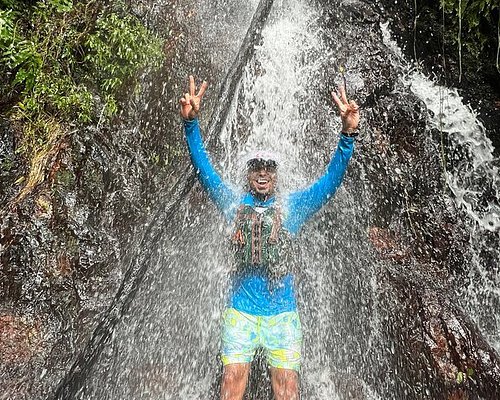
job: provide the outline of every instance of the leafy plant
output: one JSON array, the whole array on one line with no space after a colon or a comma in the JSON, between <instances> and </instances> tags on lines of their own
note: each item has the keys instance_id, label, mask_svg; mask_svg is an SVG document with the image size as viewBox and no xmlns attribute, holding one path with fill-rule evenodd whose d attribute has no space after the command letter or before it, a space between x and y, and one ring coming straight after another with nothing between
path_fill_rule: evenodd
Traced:
<instances>
[{"instance_id":1,"label":"leafy plant","mask_svg":"<svg viewBox=\"0 0 500 400\"><path fill-rule=\"evenodd\" d=\"M456 377L456 381L459 385L463 383L469 379L471 379L473 380L474 373L474 369L470 367L464 372L462 371L458 371Z\"/></svg>"},{"instance_id":2,"label":"leafy plant","mask_svg":"<svg viewBox=\"0 0 500 400\"><path fill-rule=\"evenodd\" d=\"M159 66L162 58L161 40L148 30L139 19L128 12L124 3L93 0L88 1L66 0L40 0L30 3L13 0L0 0L0 69L2 84L0 95L8 95L18 99L16 106L8 113L9 118L16 123L20 135L17 150L29 160L35 159L37 153L46 153L68 129L71 125L89 123L103 115L110 117L118 112L120 94L133 92L138 84L137 76L143 68Z\"/></svg>"},{"instance_id":3,"label":"leafy plant","mask_svg":"<svg viewBox=\"0 0 500 400\"><path fill-rule=\"evenodd\" d=\"M451 19L451 23L457 33L455 37L455 42L459 47L459 53L463 44L468 54L477 60L488 49L498 49L500 45L498 33L500 26L499 16L500 12L500 3L496 0L441 0L440 6Z\"/></svg>"},{"instance_id":4,"label":"leafy plant","mask_svg":"<svg viewBox=\"0 0 500 400\"><path fill-rule=\"evenodd\" d=\"M134 17L130 15L121 16L116 13L111 13L97 20L95 32L89 36L85 43L89 50L85 60L94 72L97 81L106 99L106 111L109 116L116 112L115 96L124 83L133 79L141 68L149 63L158 64L162 57L161 46L159 41L150 37L146 28Z\"/></svg>"}]
</instances>

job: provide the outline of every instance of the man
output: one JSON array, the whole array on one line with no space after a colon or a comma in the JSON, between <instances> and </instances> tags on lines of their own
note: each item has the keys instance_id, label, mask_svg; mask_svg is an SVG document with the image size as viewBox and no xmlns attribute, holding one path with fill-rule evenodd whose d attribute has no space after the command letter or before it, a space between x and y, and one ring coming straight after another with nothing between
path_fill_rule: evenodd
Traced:
<instances>
[{"instance_id":1,"label":"man","mask_svg":"<svg viewBox=\"0 0 500 400\"><path fill-rule=\"evenodd\" d=\"M344 88L340 88L340 96L331 93L342 118L342 131L337 149L324 175L308 188L276 198L277 160L268 152L259 152L250 157L247 164L248 172L248 189L242 196L224 182L214 169L204 148L197 118L201 101L208 85L204 81L197 95L193 76L190 76L189 90L180 101L187 142L192 161L202 185L207 191L210 197L233 225L232 244L235 255L235 266L231 281L231 292L223 319L222 346L222 359L224 367L221 389L221 400L238 400L243 398L248 379L250 364L258 347L264 348L270 366L272 387L276 400L299 399L298 373L301 359L302 331L295 298L290 246L291 239L296 235L303 224L328 201L340 184L352 153L359 120L359 108L354 101L348 102Z\"/></svg>"}]
</instances>

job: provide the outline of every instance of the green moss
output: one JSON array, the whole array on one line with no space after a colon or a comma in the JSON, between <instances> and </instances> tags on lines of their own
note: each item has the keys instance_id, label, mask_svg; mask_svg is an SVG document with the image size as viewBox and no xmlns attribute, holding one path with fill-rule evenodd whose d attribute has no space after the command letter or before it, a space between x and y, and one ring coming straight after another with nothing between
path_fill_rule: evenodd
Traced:
<instances>
[{"instance_id":1,"label":"green moss","mask_svg":"<svg viewBox=\"0 0 500 400\"><path fill-rule=\"evenodd\" d=\"M14 168L14 163L12 159L8 157L0 161L0 169L3 173L3 171L8 172L12 169Z\"/></svg>"},{"instance_id":2,"label":"green moss","mask_svg":"<svg viewBox=\"0 0 500 400\"><path fill-rule=\"evenodd\" d=\"M73 172L69 170L62 169L57 172L56 179L56 183L66 188L68 188L74 185L76 178Z\"/></svg>"}]
</instances>

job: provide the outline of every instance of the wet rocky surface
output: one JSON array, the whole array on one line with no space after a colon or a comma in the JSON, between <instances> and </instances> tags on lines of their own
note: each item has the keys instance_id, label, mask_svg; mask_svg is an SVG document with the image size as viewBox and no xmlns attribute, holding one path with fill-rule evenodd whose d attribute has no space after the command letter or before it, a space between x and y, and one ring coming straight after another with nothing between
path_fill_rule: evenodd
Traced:
<instances>
[{"instance_id":1,"label":"wet rocky surface","mask_svg":"<svg viewBox=\"0 0 500 400\"><path fill-rule=\"evenodd\" d=\"M390 386L407 399L492 399L498 398L500 357L460 306L460 299L456 297L457 289L465 284L473 256L469 249L470 233L467 229L460 211L443 196L443 181L438 151L429 152L433 145L422 124L419 102L409 96L410 102L391 100L389 96L378 101L379 106L386 106L388 118L380 110L370 124L375 134L365 171L370 182L376 182L376 190L370 193L373 203L372 223L367 234L379 261L376 265L378 310L382 321L382 334L391 340L393 348L388 356L391 360L389 375L398 376L396 387ZM395 111L390 104L399 104ZM381 382L388 378L380 375ZM386 126L395 127L388 132Z\"/></svg>"},{"instance_id":2,"label":"wet rocky surface","mask_svg":"<svg viewBox=\"0 0 500 400\"><path fill-rule=\"evenodd\" d=\"M366 239L371 243L374 253L377 290L374 303L381 317L382 335L390 339L393 348L387 355L391 361L387 370L372 373L373 387L378 387L382 398L397 396L407 399L495 399L499 397L500 379L500 357L461 306L457 293L467 281L473 258L470 248L470 233L462 210L457 209L446 193L442 163L442 151L438 146L437 134L427 127L425 105L406 88L398 78L403 71L394 63L389 48L385 50L378 25L389 20L390 28L405 51L409 53L412 41L413 2L337 2L321 2L325 8L331 46L341 55L337 59L344 63L348 84L353 81L352 90L363 106L360 137L356 151L360 156L354 159L345 183L364 203L358 211L369 223ZM479 114L490 138L495 144L499 123L494 100L498 98L498 77L481 72L462 81L459 92ZM365 48L370 57L350 58L342 34L356 39L356 45ZM436 49L431 39L428 47L419 41L419 53L427 64L429 75L432 70L431 52ZM355 86L356 76L362 76L363 85ZM391 381L390 389L384 389L386 381ZM492 274L496 270L490 260ZM451 75L455 72L453 68L446 72ZM481 94L481 102L474 101ZM448 78L447 83L458 83ZM483 265L488 265L487 256Z\"/></svg>"},{"instance_id":3,"label":"wet rocky surface","mask_svg":"<svg viewBox=\"0 0 500 400\"><path fill-rule=\"evenodd\" d=\"M402 251L400 239L386 229L374 227L370 230L369 237L380 258L391 262L377 265L377 279L380 290L378 296L384 335L390 338L392 344L391 353L393 369L389 373L403 377L400 383L400 390L407 393L408 398L457 399L494 399L499 396L500 358L495 350L487 342L477 328L476 324L466 315L459 301L455 300L452 294L453 284L448 280L450 272L442 265L427 262L416 256L408 247Z\"/></svg>"},{"instance_id":4,"label":"wet rocky surface","mask_svg":"<svg viewBox=\"0 0 500 400\"><path fill-rule=\"evenodd\" d=\"M143 92L129 104L127 111L110 126L81 129L66 137L50 161L45 183L35 188L20 202L14 201L21 187L16 181L26 168L15 152L13 127L3 120L0 127L0 147L2 151L0 231L0 287L2 298L0 309L0 355L4 361L0 367L1 399L48 398L76 362L100 321L104 318L122 284L127 285L127 267L147 229L146 222L167 198L188 162L181 139L176 108L179 85L189 73L186 53L199 60L207 59L206 54L187 39L192 8L173 1L163 12L153 16L138 5L138 13L143 13L156 24L169 21L173 33L165 45L168 62L162 71L146 80ZM334 29L348 23L350 36L357 38L356 46L365 47L370 57L352 58L341 29L328 30L325 39L338 54L337 60L346 67L349 87L363 105L364 113L358 150L362 156L354 161L345 184L369 203L370 228L363 240L370 241L377 263L375 267L378 285L377 308L382 314L384 333L393 346L387 354L392 369L377 371L371 383L375 387L390 375L399 377L396 390L404 399L465 400L479 399L494 400L500 398L500 359L454 297L454 286L462 284L471 256L467 251L468 235L459 212L442 197L443 184L439 154L427 131L423 104L398 84L399 66L389 63L378 27L392 9L388 1L383 12L371 3L318 1L325 11L324 25ZM334 381L339 393L347 399L366 399L363 380L355 374L340 370ZM269 398L271 394L265 367L256 365L249 391L251 398ZM404 13L391 12L391 27L400 29L402 42L407 43L411 24L410 4L404 3ZM161 366L145 366L147 378L165 380ZM334 87L339 77L326 71L321 81L323 87ZM494 133L499 125L493 117L484 121ZM217 99L213 97L206 99L212 108ZM218 387L214 386L212 396L217 397ZM494 101L496 94L483 96Z\"/></svg>"},{"instance_id":5,"label":"wet rocky surface","mask_svg":"<svg viewBox=\"0 0 500 400\"><path fill-rule=\"evenodd\" d=\"M166 46L167 61L161 70L153 73L141 82L142 91L128 99L122 112L109 123L87 127L74 127L50 150L41 184L28 188L20 177L28 173L27 163L16 150L17 126L2 116L0 122L0 351L2 362L0 368L0 399L41 399L51 395L84 349L101 318L105 315L123 282L126 271L126 260L134 250L153 208L158 207L160 189L175 182L180 159L188 160L178 149L183 145L176 106L178 93L171 80L179 82L175 62L184 54L171 50L172 42L181 41L182 26L177 23L172 26ZM156 115L145 123L149 113ZM175 22L175 14L169 17Z\"/></svg>"},{"instance_id":6,"label":"wet rocky surface","mask_svg":"<svg viewBox=\"0 0 500 400\"><path fill-rule=\"evenodd\" d=\"M395 343L395 373L402 373L406 384L417 392L416 398L425 396L435 399L494 399L499 397L500 359L494 349L488 345L474 324L453 300L446 296L446 288L436 282L435 277L426 270L415 273L415 266L410 280L406 268L383 271L380 278L384 300L381 305L386 312L387 334ZM431 366L433 374L425 374Z\"/></svg>"},{"instance_id":7,"label":"wet rocky surface","mask_svg":"<svg viewBox=\"0 0 500 400\"><path fill-rule=\"evenodd\" d=\"M155 192L161 171L150 159L150 149L134 150L138 136L131 140L133 130L127 129L107 132L103 129L80 130L66 140L66 144L49 163L46 181L32 190L20 201L11 196L3 205L0 216L0 258L1 262L0 277L2 297L1 311L6 328L1 332L10 340L2 340L1 349L8 353L9 363L2 363L0 374L6 398L43 398L50 393L86 343L102 314L108 307L122 281L124 272L120 262L138 234L154 199L150 194ZM34 320L32 324L16 322Z\"/></svg>"}]
</instances>

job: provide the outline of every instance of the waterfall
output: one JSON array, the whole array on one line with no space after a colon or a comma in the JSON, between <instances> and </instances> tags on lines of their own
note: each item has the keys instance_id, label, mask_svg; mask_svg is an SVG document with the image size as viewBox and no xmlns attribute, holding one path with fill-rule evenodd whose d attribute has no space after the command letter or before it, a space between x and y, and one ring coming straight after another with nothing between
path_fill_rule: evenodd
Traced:
<instances>
[{"instance_id":1,"label":"waterfall","mask_svg":"<svg viewBox=\"0 0 500 400\"><path fill-rule=\"evenodd\" d=\"M148 247L144 277L126 313L117 317L109 342L83 377L76 399L127 400L217 398L221 369L219 358L221 316L228 290L228 239L230 228L196 183L194 187L184 198L178 198L166 230L159 229ZM402 351L386 336L387 320L379 294L384 291L380 271L391 267L389 262L379 259L367 239L367 232L375 223L374 208L380 184L372 178L377 162L368 159L375 144L376 129L365 124L344 183L330 202L299 234L297 286L299 308L304 330L303 364L300 378L302 399L340 399L431 398L424 378L408 384L408 378L400 375L405 368L392 362L394 354ZM376 114L372 87L362 67L366 55L363 49L345 50L346 43L336 43L335 28L328 30L320 6L301 0L276 0L261 35L244 67L227 110L227 115L212 133L209 122L217 112L210 113L207 105L217 103L221 82L211 82L201 120L205 141L216 167L225 179L240 187L244 185L242 158L248 151L259 148L272 150L280 156L279 191L286 192L306 186L323 173L339 138L340 120L329 92L344 80L337 66L347 64L348 95L365 102L366 122ZM459 285L454 297L476 322L493 346L500 350L500 333L498 278L483 268L485 262L498 266L498 228L500 224L498 202L498 165L481 125L455 92L435 85L432 81L409 67L382 26L380 40L384 35L392 62L403 74L391 91L422 99L427 108L423 117L428 123L426 142L441 150L439 133L446 135L446 154L457 154L457 159L444 164L444 203L449 204L451 212L459 211L470 234L469 282ZM218 78L226 74L250 23L258 1L249 2L240 8L238 2L203 2L197 16L204 44L213 50L211 62ZM398 219L404 220L412 211L397 202L405 196L400 193L387 201ZM269 378L261 367L262 376L254 377L258 385L255 398L270 398ZM487 199L482 194L485 184L491 191ZM198 79L207 79L201 67ZM345 2L348 7L357 2Z\"/></svg>"},{"instance_id":2,"label":"waterfall","mask_svg":"<svg viewBox=\"0 0 500 400\"><path fill-rule=\"evenodd\" d=\"M486 334L495 348L500 352L500 280L498 275L491 272L498 268L500 253L498 246L500 223L499 189L500 185L498 159L493 158L493 148L491 142L486 135L485 129L470 106L464 104L456 89L449 89L435 85L432 81L416 71L409 77L411 90L426 103L429 111L431 124L448 137L449 146L456 158L450 162L454 168L446 172L446 181L450 198L461 212L470 233L469 250L473 256L469 271L469 281L458 295L461 304L477 322L482 332Z\"/></svg>"},{"instance_id":3,"label":"waterfall","mask_svg":"<svg viewBox=\"0 0 500 400\"><path fill-rule=\"evenodd\" d=\"M225 147L222 170L229 171L227 177L242 177L242 166L240 160L246 152L256 149L268 149L276 153L280 161L279 174L279 189L285 193L308 185L323 173L339 138L340 120L330 94L335 87L326 88L322 78L325 69L336 76L336 83L342 83L334 66L340 61L323 40L323 28L320 24L322 15L308 3L299 1L290 2L280 1L275 3L274 13L264 31L262 43L256 50L254 59L247 67L238 92L238 102L235 106L230 120L220 138ZM297 263L299 270L299 310L306 334L304 348L305 360L301 376L302 396L307 399L338 398L339 381L347 382L343 386L351 389L365 385L352 372L364 357L362 347L344 339L342 332L358 326L361 336L371 329L352 315L369 313L364 304L354 304L347 297L345 282L365 269L361 265L369 253L366 248L362 257L353 257L352 251L362 250L355 244L356 249L347 249L341 244L344 224L348 224L349 217L359 227L350 207L353 198L342 187L332 201L298 239L304 252ZM363 284L356 279L354 292L361 296L370 296L371 283L370 274L367 270Z\"/></svg>"}]
</instances>

